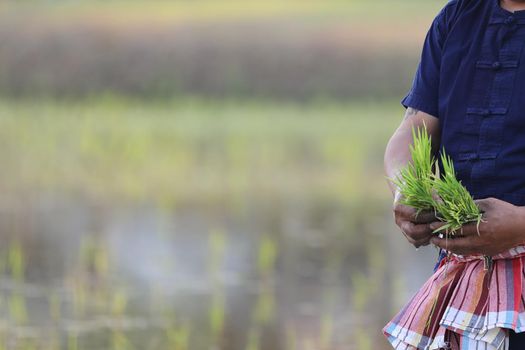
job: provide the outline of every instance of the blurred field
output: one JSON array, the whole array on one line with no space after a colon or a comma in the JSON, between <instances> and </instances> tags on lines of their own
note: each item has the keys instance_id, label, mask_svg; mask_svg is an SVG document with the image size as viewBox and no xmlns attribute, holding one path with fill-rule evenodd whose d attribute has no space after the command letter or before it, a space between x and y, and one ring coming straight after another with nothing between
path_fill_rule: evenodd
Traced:
<instances>
[{"instance_id":1,"label":"blurred field","mask_svg":"<svg viewBox=\"0 0 525 350\"><path fill-rule=\"evenodd\" d=\"M407 90L419 57L419 48L431 20L443 3L439 1L379 1L372 3L365 1L273 1L259 3L219 1L163 2L48 2L42 3L6 2L0 14L0 93L12 96L45 96L76 97L110 92L146 97L171 97L175 95L195 95L213 97L257 97L302 100L323 97L357 100L364 97L396 97Z\"/></svg>"},{"instance_id":2,"label":"blurred field","mask_svg":"<svg viewBox=\"0 0 525 350\"><path fill-rule=\"evenodd\" d=\"M296 0L286 1L270 0L263 2L248 2L236 0L160 1L140 1L136 0L126 1L119 0L103 1L82 1L34 1L28 2L8 1L2 2L2 9L14 13L21 11L37 12L49 18L65 21L71 21L83 18L106 20L120 24L133 24L137 22L166 21L173 23L173 21L201 21L220 20L227 21L238 20L267 19L301 17L329 20L339 19L377 22L392 17L397 18L402 17L411 11L417 10L421 12L422 18L414 19L416 22L432 16L432 12L444 5L444 1L393 0L395 1L379 0L372 3L362 0L353 0L349 1L335 0L322 1L314 0Z\"/></svg>"},{"instance_id":3,"label":"blurred field","mask_svg":"<svg viewBox=\"0 0 525 350\"><path fill-rule=\"evenodd\" d=\"M380 330L430 274L436 254L431 248L414 253L392 222L390 198L382 168L384 147L403 114L399 101L410 85L426 29L444 1L389 0L315 1L134 1L5 1L0 3L0 300L0 350L134 350L389 350Z\"/></svg>"},{"instance_id":4,"label":"blurred field","mask_svg":"<svg viewBox=\"0 0 525 350\"><path fill-rule=\"evenodd\" d=\"M178 201L229 202L254 200L265 197L324 196L349 201L356 197L385 198L386 183L382 176L382 155L387 139L400 121L403 109L395 102L348 104L333 102L321 102L304 105L293 103L271 103L260 101L206 101L190 99L167 102L148 102L110 97L77 102L27 101L3 100L0 104L0 160L4 169L0 176L0 189L4 196L11 193L64 191L99 200L118 198L129 200L173 199Z\"/></svg>"},{"instance_id":5,"label":"blurred field","mask_svg":"<svg viewBox=\"0 0 525 350\"><path fill-rule=\"evenodd\" d=\"M386 184L381 171L384 143L401 118L401 107L395 102L350 104L322 101L309 104L188 99L146 102L111 96L76 102L5 100L0 104L1 175L0 228L4 232L0 252L0 296L8 302L0 304L0 344L17 349L248 349L388 349L380 329L431 268L432 251L423 255L428 264L414 264L401 235L393 233Z\"/></svg>"}]
</instances>

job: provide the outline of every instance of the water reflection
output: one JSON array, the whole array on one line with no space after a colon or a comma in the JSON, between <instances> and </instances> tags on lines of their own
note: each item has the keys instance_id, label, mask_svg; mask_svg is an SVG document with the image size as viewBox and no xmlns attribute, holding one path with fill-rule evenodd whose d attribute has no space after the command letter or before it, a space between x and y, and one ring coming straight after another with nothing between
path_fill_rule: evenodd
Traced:
<instances>
[{"instance_id":1,"label":"water reflection","mask_svg":"<svg viewBox=\"0 0 525 350\"><path fill-rule=\"evenodd\" d=\"M419 255L413 254L392 227L388 207L381 203L347 204L318 199L300 202L280 201L246 203L240 211L227 206L214 208L203 206L166 209L148 205L130 207L119 204L100 205L74 199L42 196L39 200L21 201L2 209L0 224L3 233L0 258L0 349L244 349L248 350L281 349L389 349L380 333L381 327L430 273L435 254L429 248Z\"/></svg>"}]
</instances>

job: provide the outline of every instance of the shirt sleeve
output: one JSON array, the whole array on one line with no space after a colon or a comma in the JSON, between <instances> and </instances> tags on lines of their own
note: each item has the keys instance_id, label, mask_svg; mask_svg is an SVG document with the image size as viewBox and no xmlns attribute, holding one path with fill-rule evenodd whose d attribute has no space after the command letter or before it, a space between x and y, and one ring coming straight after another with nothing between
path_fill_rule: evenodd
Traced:
<instances>
[{"instance_id":1,"label":"shirt sleeve","mask_svg":"<svg viewBox=\"0 0 525 350\"><path fill-rule=\"evenodd\" d=\"M446 34L445 29L446 25L445 20L445 8L437 15L428 31L425 39L419 64L410 90L401 102L405 108L410 107L429 114L435 117L439 118L439 107L438 109L440 71L442 52Z\"/></svg>"}]
</instances>

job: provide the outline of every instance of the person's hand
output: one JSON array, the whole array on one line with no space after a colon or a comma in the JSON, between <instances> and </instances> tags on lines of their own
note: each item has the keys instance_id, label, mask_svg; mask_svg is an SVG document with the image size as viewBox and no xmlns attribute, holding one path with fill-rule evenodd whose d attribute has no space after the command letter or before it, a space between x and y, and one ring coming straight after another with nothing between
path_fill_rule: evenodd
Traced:
<instances>
[{"instance_id":1,"label":"person's hand","mask_svg":"<svg viewBox=\"0 0 525 350\"><path fill-rule=\"evenodd\" d=\"M401 230L409 242L417 248L428 245L431 239L434 235L429 225L437 221L434 211L423 211L417 214L417 210L409 206L404 205L400 203L401 196L397 190L396 192L393 207L394 218L396 224Z\"/></svg>"},{"instance_id":2,"label":"person's hand","mask_svg":"<svg viewBox=\"0 0 525 350\"><path fill-rule=\"evenodd\" d=\"M480 254L488 256L493 256L519 245L525 242L525 207L519 207L507 202L494 198L488 198L475 201L483 213L482 221L479 225L475 222L464 225L460 231L455 233L455 238L445 238L433 237L431 240L432 244L459 255L465 255ZM434 230L443 225L443 223L435 223L429 226Z\"/></svg>"}]
</instances>

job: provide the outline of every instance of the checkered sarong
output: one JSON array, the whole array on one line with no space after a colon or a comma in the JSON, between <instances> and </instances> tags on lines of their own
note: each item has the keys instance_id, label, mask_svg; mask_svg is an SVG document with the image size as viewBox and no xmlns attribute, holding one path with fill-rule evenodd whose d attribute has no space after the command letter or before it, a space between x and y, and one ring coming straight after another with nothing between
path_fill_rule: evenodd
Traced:
<instances>
[{"instance_id":1,"label":"checkered sarong","mask_svg":"<svg viewBox=\"0 0 525 350\"><path fill-rule=\"evenodd\" d=\"M426 350L443 349L466 350L508 350L508 329L518 332L525 332L525 283L523 283L525 274L525 246L519 246L493 257L493 267L487 270L482 256L464 256L452 255L443 261L438 269L408 303L383 329L384 334L396 350Z\"/></svg>"}]
</instances>

